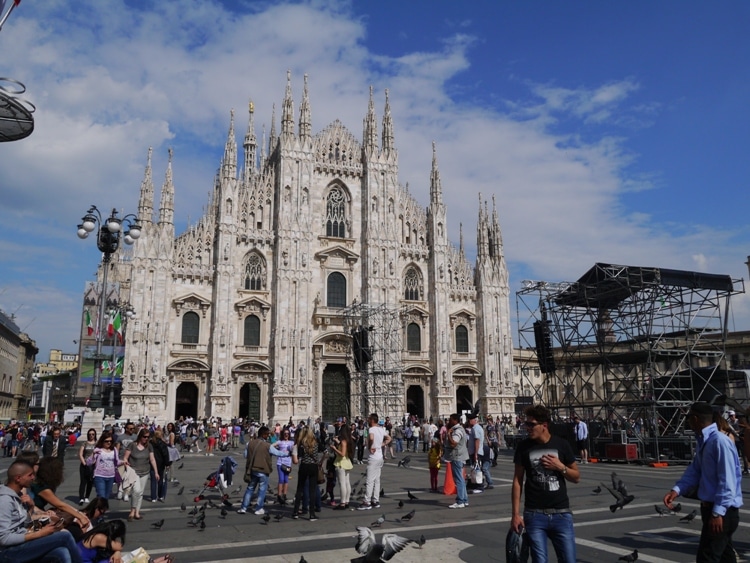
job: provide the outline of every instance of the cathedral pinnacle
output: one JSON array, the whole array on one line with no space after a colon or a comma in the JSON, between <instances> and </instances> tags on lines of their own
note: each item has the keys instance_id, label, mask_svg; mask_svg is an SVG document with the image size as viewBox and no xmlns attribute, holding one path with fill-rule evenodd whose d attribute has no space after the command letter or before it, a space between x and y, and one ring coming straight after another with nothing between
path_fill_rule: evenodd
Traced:
<instances>
[{"instance_id":1,"label":"cathedral pinnacle","mask_svg":"<svg viewBox=\"0 0 750 563\"><path fill-rule=\"evenodd\" d=\"M389 90L385 88L385 105L382 129L382 145L383 151L387 154L394 150L394 130L390 106L389 99Z\"/></svg>"},{"instance_id":2,"label":"cathedral pinnacle","mask_svg":"<svg viewBox=\"0 0 750 563\"><path fill-rule=\"evenodd\" d=\"M309 100L308 85L308 76L306 73L304 77L303 98L300 107L299 130L299 135L302 140L309 140L311 137L311 112Z\"/></svg>"},{"instance_id":3,"label":"cathedral pinnacle","mask_svg":"<svg viewBox=\"0 0 750 563\"><path fill-rule=\"evenodd\" d=\"M249 100L248 107L249 118L248 119L248 126L243 145L244 149L244 181L248 182L254 171L256 166L257 144L257 140L255 135L254 116L254 104L252 100Z\"/></svg>"},{"instance_id":4,"label":"cathedral pinnacle","mask_svg":"<svg viewBox=\"0 0 750 563\"><path fill-rule=\"evenodd\" d=\"M365 151L372 153L376 152L378 147L377 138L377 126L374 106L373 93L373 87L371 84L370 89L367 115L364 120L363 142Z\"/></svg>"},{"instance_id":5,"label":"cathedral pinnacle","mask_svg":"<svg viewBox=\"0 0 750 563\"><path fill-rule=\"evenodd\" d=\"M431 203L442 204L442 190L440 177L438 167L436 149L436 144L433 140L432 147L433 151L431 175L430 177L431 181L430 186Z\"/></svg>"},{"instance_id":6,"label":"cathedral pinnacle","mask_svg":"<svg viewBox=\"0 0 750 563\"><path fill-rule=\"evenodd\" d=\"M144 177L141 185L139 202L138 207L138 216L143 224L150 224L153 219L153 205L154 191L152 179L152 157L153 149L149 146L147 158L147 162L144 173Z\"/></svg>"},{"instance_id":7,"label":"cathedral pinnacle","mask_svg":"<svg viewBox=\"0 0 750 563\"><path fill-rule=\"evenodd\" d=\"M283 100L282 115L282 136L292 136L294 133L294 114L291 83L291 71L287 70L287 82L284 101Z\"/></svg>"},{"instance_id":8,"label":"cathedral pinnacle","mask_svg":"<svg viewBox=\"0 0 750 563\"><path fill-rule=\"evenodd\" d=\"M164 183L162 187L159 214L159 225L173 225L174 205L174 189L172 171L173 148L168 149L169 158Z\"/></svg>"},{"instance_id":9,"label":"cathedral pinnacle","mask_svg":"<svg viewBox=\"0 0 750 563\"><path fill-rule=\"evenodd\" d=\"M230 125L227 139L226 141L224 155L222 161L222 177L236 178L237 168L237 147L234 126L234 108L230 112Z\"/></svg>"}]
</instances>

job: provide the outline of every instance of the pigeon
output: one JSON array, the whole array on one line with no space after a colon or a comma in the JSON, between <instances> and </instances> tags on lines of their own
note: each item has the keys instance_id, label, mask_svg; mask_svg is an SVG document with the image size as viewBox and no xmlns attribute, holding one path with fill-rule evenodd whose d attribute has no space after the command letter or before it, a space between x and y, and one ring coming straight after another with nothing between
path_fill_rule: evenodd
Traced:
<instances>
[{"instance_id":1,"label":"pigeon","mask_svg":"<svg viewBox=\"0 0 750 563\"><path fill-rule=\"evenodd\" d=\"M193 508L188 514L192 516L196 515L198 512L198 508L199 507L195 506Z\"/></svg>"},{"instance_id":2,"label":"pigeon","mask_svg":"<svg viewBox=\"0 0 750 563\"><path fill-rule=\"evenodd\" d=\"M225 519L228 513L227 509L224 507L222 507L220 513L220 517L223 519Z\"/></svg>"},{"instance_id":3,"label":"pigeon","mask_svg":"<svg viewBox=\"0 0 750 563\"><path fill-rule=\"evenodd\" d=\"M224 506L228 508L232 508L232 502L226 499L223 499L222 502Z\"/></svg>"},{"instance_id":4,"label":"pigeon","mask_svg":"<svg viewBox=\"0 0 750 563\"><path fill-rule=\"evenodd\" d=\"M283 512L279 512L274 515L274 519L276 522L280 522L284 517L284 513Z\"/></svg>"},{"instance_id":5,"label":"pigeon","mask_svg":"<svg viewBox=\"0 0 750 563\"><path fill-rule=\"evenodd\" d=\"M165 520L163 519L160 520L155 522L151 524L151 527L155 529L161 529L164 524Z\"/></svg>"},{"instance_id":6,"label":"pigeon","mask_svg":"<svg viewBox=\"0 0 750 563\"><path fill-rule=\"evenodd\" d=\"M321 501L324 502L328 499L329 495L328 492L325 492L321 497Z\"/></svg>"},{"instance_id":7,"label":"pigeon","mask_svg":"<svg viewBox=\"0 0 750 563\"><path fill-rule=\"evenodd\" d=\"M206 526L205 520L201 520L200 523L200 527L199 525L200 531L201 531L205 530Z\"/></svg>"},{"instance_id":8,"label":"pigeon","mask_svg":"<svg viewBox=\"0 0 750 563\"><path fill-rule=\"evenodd\" d=\"M657 505L653 505L657 513L661 516L667 515L671 512L669 510L665 508L661 508L661 507Z\"/></svg>"},{"instance_id":9,"label":"pigeon","mask_svg":"<svg viewBox=\"0 0 750 563\"><path fill-rule=\"evenodd\" d=\"M411 460L411 456L405 456L403 459L398 462L397 467L407 467Z\"/></svg>"},{"instance_id":10,"label":"pigeon","mask_svg":"<svg viewBox=\"0 0 750 563\"><path fill-rule=\"evenodd\" d=\"M681 511L682 508L681 503L674 503L672 508L673 512L677 513Z\"/></svg>"},{"instance_id":11,"label":"pigeon","mask_svg":"<svg viewBox=\"0 0 750 563\"><path fill-rule=\"evenodd\" d=\"M381 561L388 561L396 554L404 549L412 540L393 534L384 534L382 537L382 543L377 543L375 535L372 530L366 527L361 526L357 528L358 538L355 547L356 551L362 556L351 560L354 563L377 563Z\"/></svg>"},{"instance_id":12,"label":"pigeon","mask_svg":"<svg viewBox=\"0 0 750 563\"><path fill-rule=\"evenodd\" d=\"M621 509L636 498L632 495L625 496L617 490L609 487L603 483L601 483L601 486L607 489L613 495L616 500L616 504L610 505L610 511L614 513L618 508Z\"/></svg>"},{"instance_id":13,"label":"pigeon","mask_svg":"<svg viewBox=\"0 0 750 563\"><path fill-rule=\"evenodd\" d=\"M418 544L419 549L422 549L423 545L426 543L426 539L424 535L421 535L419 539L415 542Z\"/></svg>"},{"instance_id":14,"label":"pigeon","mask_svg":"<svg viewBox=\"0 0 750 563\"><path fill-rule=\"evenodd\" d=\"M592 492L597 495L601 493L602 491L602 490L601 486L597 486Z\"/></svg>"},{"instance_id":15,"label":"pigeon","mask_svg":"<svg viewBox=\"0 0 750 563\"><path fill-rule=\"evenodd\" d=\"M271 518L271 517L270 513L267 513L262 516L263 523L267 525Z\"/></svg>"},{"instance_id":16,"label":"pigeon","mask_svg":"<svg viewBox=\"0 0 750 563\"><path fill-rule=\"evenodd\" d=\"M299 563L308 563L306 559L305 559L303 555L300 558Z\"/></svg>"},{"instance_id":17,"label":"pigeon","mask_svg":"<svg viewBox=\"0 0 750 563\"><path fill-rule=\"evenodd\" d=\"M384 488L381 488L379 497L385 497L386 495L385 490L384 492Z\"/></svg>"},{"instance_id":18,"label":"pigeon","mask_svg":"<svg viewBox=\"0 0 750 563\"><path fill-rule=\"evenodd\" d=\"M242 485L239 485L233 492L232 494L236 494L242 491Z\"/></svg>"},{"instance_id":19,"label":"pigeon","mask_svg":"<svg viewBox=\"0 0 750 563\"><path fill-rule=\"evenodd\" d=\"M185 486L183 486L178 490L177 495L182 495L184 491Z\"/></svg>"},{"instance_id":20,"label":"pigeon","mask_svg":"<svg viewBox=\"0 0 750 563\"><path fill-rule=\"evenodd\" d=\"M692 520L696 518L697 512L698 511L694 510L692 512L681 518L680 517L680 521L684 521L688 523L692 522Z\"/></svg>"},{"instance_id":21,"label":"pigeon","mask_svg":"<svg viewBox=\"0 0 750 563\"><path fill-rule=\"evenodd\" d=\"M182 511L185 511L187 508L185 503L182 503L180 507L181 512Z\"/></svg>"},{"instance_id":22,"label":"pigeon","mask_svg":"<svg viewBox=\"0 0 750 563\"><path fill-rule=\"evenodd\" d=\"M381 527L384 522L385 522L386 518L385 514L383 514L374 522L372 522L370 526L374 528L378 528Z\"/></svg>"},{"instance_id":23,"label":"pigeon","mask_svg":"<svg viewBox=\"0 0 750 563\"><path fill-rule=\"evenodd\" d=\"M184 466L184 462L183 462L176 468L178 469L182 469Z\"/></svg>"},{"instance_id":24,"label":"pigeon","mask_svg":"<svg viewBox=\"0 0 750 563\"><path fill-rule=\"evenodd\" d=\"M206 509L208 505L208 503L204 503L204 504L200 506L199 511L200 512L205 512Z\"/></svg>"},{"instance_id":25,"label":"pigeon","mask_svg":"<svg viewBox=\"0 0 750 563\"><path fill-rule=\"evenodd\" d=\"M623 496L627 497L628 495L628 491L623 481L622 480L618 480L617 489Z\"/></svg>"},{"instance_id":26,"label":"pigeon","mask_svg":"<svg viewBox=\"0 0 750 563\"><path fill-rule=\"evenodd\" d=\"M407 496L410 501L417 500L419 499L409 491L411 490L407 490Z\"/></svg>"},{"instance_id":27,"label":"pigeon","mask_svg":"<svg viewBox=\"0 0 750 563\"><path fill-rule=\"evenodd\" d=\"M612 473L611 471L611 476L612 488L617 489L617 481L618 477L617 473L613 471Z\"/></svg>"},{"instance_id":28,"label":"pigeon","mask_svg":"<svg viewBox=\"0 0 750 563\"><path fill-rule=\"evenodd\" d=\"M638 558L638 551L639 550L635 549L632 553L622 556L617 560L619 561L623 561L627 563L631 563L635 562Z\"/></svg>"},{"instance_id":29,"label":"pigeon","mask_svg":"<svg viewBox=\"0 0 750 563\"><path fill-rule=\"evenodd\" d=\"M415 516L416 510L412 510L412 511L405 515L401 517L401 521L409 521Z\"/></svg>"},{"instance_id":30,"label":"pigeon","mask_svg":"<svg viewBox=\"0 0 750 563\"><path fill-rule=\"evenodd\" d=\"M404 504L403 500L399 500L398 505L398 509L403 508Z\"/></svg>"}]
</instances>

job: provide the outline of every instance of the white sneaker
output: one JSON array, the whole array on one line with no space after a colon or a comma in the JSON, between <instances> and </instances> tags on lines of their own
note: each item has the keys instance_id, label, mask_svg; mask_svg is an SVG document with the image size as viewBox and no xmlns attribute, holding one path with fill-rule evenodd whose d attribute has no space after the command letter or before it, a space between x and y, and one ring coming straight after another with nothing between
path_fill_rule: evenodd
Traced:
<instances>
[{"instance_id":1,"label":"white sneaker","mask_svg":"<svg viewBox=\"0 0 750 563\"><path fill-rule=\"evenodd\" d=\"M89 498L87 497L83 499L84 503L87 504L90 502Z\"/></svg>"},{"instance_id":2,"label":"white sneaker","mask_svg":"<svg viewBox=\"0 0 750 563\"><path fill-rule=\"evenodd\" d=\"M120 490L118 490L117 494L117 498L118 500L122 500L123 498L123 492Z\"/></svg>"},{"instance_id":3,"label":"white sneaker","mask_svg":"<svg viewBox=\"0 0 750 563\"><path fill-rule=\"evenodd\" d=\"M127 494L125 494L122 499L123 501L128 502L130 500L130 496Z\"/></svg>"},{"instance_id":4,"label":"white sneaker","mask_svg":"<svg viewBox=\"0 0 750 563\"><path fill-rule=\"evenodd\" d=\"M265 513L264 509L262 508L254 512L255 515L264 515Z\"/></svg>"},{"instance_id":5,"label":"white sneaker","mask_svg":"<svg viewBox=\"0 0 750 563\"><path fill-rule=\"evenodd\" d=\"M449 509L460 509L465 508L466 505L463 503L455 503L453 504L448 506Z\"/></svg>"}]
</instances>

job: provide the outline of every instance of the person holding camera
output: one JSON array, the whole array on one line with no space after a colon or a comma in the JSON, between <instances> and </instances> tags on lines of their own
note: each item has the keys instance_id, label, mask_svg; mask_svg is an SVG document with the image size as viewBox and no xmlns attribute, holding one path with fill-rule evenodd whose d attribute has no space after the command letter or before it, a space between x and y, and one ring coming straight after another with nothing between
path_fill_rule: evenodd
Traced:
<instances>
[{"instance_id":1,"label":"person holding camera","mask_svg":"<svg viewBox=\"0 0 750 563\"><path fill-rule=\"evenodd\" d=\"M13 461L7 472L7 480L5 485L0 485L0 563L31 563L47 559L55 559L63 563L81 563L81 558L72 535L64 529L62 519L54 523L49 519L40 522L38 529L34 529L27 508L33 504L29 496L21 494L24 489L29 489L35 478L34 467L24 460Z\"/></svg>"}]
</instances>

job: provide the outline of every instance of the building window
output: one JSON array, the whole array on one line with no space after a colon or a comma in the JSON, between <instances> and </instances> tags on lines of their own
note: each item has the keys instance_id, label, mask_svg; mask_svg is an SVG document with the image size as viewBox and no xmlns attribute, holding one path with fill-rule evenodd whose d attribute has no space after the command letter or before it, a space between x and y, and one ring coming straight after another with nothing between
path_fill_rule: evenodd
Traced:
<instances>
[{"instance_id":1,"label":"building window","mask_svg":"<svg viewBox=\"0 0 750 563\"><path fill-rule=\"evenodd\" d=\"M407 350L411 352L417 352L421 351L421 331L419 326L415 323L410 323L407 327Z\"/></svg>"},{"instance_id":2,"label":"building window","mask_svg":"<svg viewBox=\"0 0 750 563\"><path fill-rule=\"evenodd\" d=\"M194 312L188 312L183 315L182 324L182 337L181 342L184 344L196 344L199 342L200 320L199 315Z\"/></svg>"},{"instance_id":3,"label":"building window","mask_svg":"<svg viewBox=\"0 0 750 563\"><path fill-rule=\"evenodd\" d=\"M460 325L455 328L456 351L460 353L469 353L469 342L468 331L466 327L462 325Z\"/></svg>"},{"instance_id":4,"label":"building window","mask_svg":"<svg viewBox=\"0 0 750 563\"><path fill-rule=\"evenodd\" d=\"M421 290L421 280L418 272L415 267L410 267L407 271L404 280L405 291L404 292L404 299L415 301L420 300Z\"/></svg>"},{"instance_id":5,"label":"building window","mask_svg":"<svg viewBox=\"0 0 750 563\"><path fill-rule=\"evenodd\" d=\"M327 199L326 236L333 237L342 238L346 236L345 225L346 220L345 209L345 199L343 191L339 188L333 188L330 192Z\"/></svg>"},{"instance_id":6,"label":"building window","mask_svg":"<svg viewBox=\"0 0 750 563\"><path fill-rule=\"evenodd\" d=\"M341 308L346 307L346 280L343 274L337 272L333 272L328 276L327 283L327 306L333 308Z\"/></svg>"},{"instance_id":7,"label":"building window","mask_svg":"<svg viewBox=\"0 0 750 563\"><path fill-rule=\"evenodd\" d=\"M259 291L264 289L265 273L265 266L263 258L255 253L251 253L248 257L245 264L243 276L243 287L247 290Z\"/></svg>"},{"instance_id":8,"label":"building window","mask_svg":"<svg viewBox=\"0 0 750 563\"><path fill-rule=\"evenodd\" d=\"M243 342L245 346L260 346L260 319L255 315L250 315L244 319L244 338Z\"/></svg>"}]
</instances>

